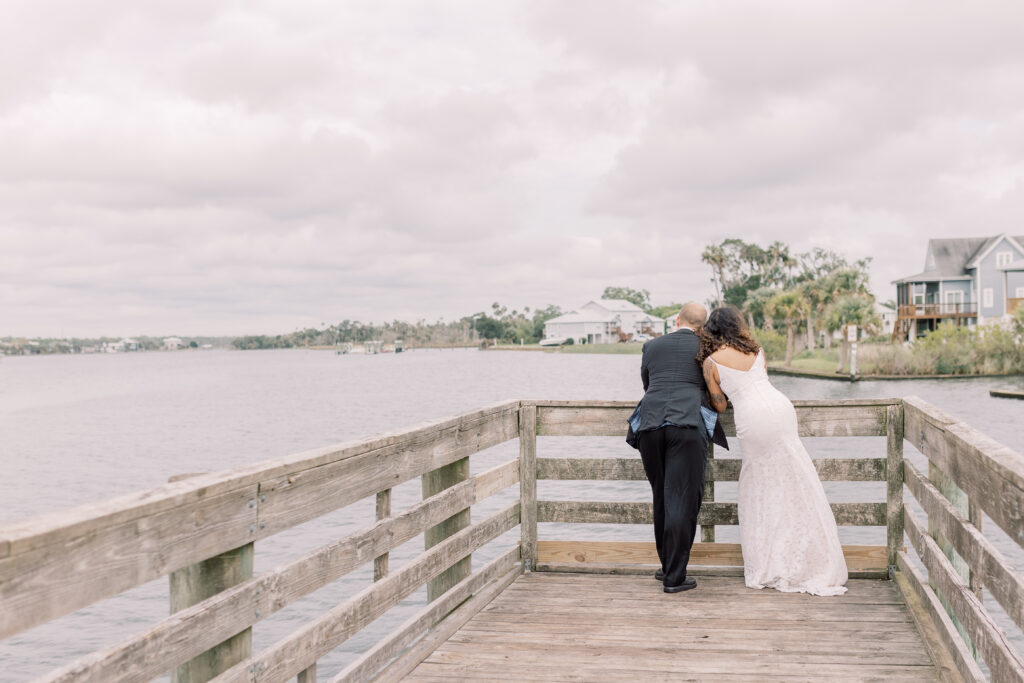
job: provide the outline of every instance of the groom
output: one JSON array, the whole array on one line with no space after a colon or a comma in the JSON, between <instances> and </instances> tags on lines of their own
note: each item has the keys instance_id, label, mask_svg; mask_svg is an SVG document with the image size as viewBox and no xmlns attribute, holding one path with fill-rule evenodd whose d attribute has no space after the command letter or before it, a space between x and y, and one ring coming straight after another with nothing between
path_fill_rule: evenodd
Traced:
<instances>
[{"instance_id":1,"label":"groom","mask_svg":"<svg viewBox=\"0 0 1024 683\"><path fill-rule=\"evenodd\" d=\"M685 575L697 526L698 514L702 503L709 436L700 409L706 402L706 386L701 368L696 359L701 346L696 332L708 317L704 306L692 302L684 305L678 316L679 330L644 343L641 370L644 389L638 438L638 444L644 468L653 492L654 525L656 545L662 569L655 576L662 579L665 593L675 593L696 588L696 579ZM721 425L715 424L714 441L728 448Z\"/></svg>"}]
</instances>

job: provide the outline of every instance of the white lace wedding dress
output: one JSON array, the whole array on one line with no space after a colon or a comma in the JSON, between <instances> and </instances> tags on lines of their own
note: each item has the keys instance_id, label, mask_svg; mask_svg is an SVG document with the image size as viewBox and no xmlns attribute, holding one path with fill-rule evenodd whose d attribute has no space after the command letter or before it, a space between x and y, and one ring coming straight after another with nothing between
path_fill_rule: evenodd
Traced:
<instances>
[{"instance_id":1,"label":"white lace wedding dress","mask_svg":"<svg viewBox=\"0 0 1024 683\"><path fill-rule=\"evenodd\" d=\"M738 515L746 585L751 588L769 587L788 592L802 592L824 596L842 595L848 577L835 520L812 462L798 435L795 409L788 398L774 387L768 379L763 353L759 352L751 369L742 371L716 363L722 390L733 404L736 428L742 449L742 464L739 482Z\"/></svg>"}]
</instances>

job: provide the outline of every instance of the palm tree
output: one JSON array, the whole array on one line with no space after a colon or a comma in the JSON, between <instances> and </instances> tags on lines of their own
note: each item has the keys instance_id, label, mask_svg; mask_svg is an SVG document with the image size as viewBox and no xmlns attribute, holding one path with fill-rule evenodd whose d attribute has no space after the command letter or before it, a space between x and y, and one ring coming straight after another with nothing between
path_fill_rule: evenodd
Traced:
<instances>
[{"instance_id":1,"label":"palm tree","mask_svg":"<svg viewBox=\"0 0 1024 683\"><path fill-rule=\"evenodd\" d=\"M716 294L716 300L715 305L720 306L722 302L722 291L725 285L723 281L723 276L724 270L727 260L727 256L722 246L718 245L708 245L701 254L701 261L711 266L713 271L713 276L712 280L715 284Z\"/></svg>"},{"instance_id":2,"label":"palm tree","mask_svg":"<svg viewBox=\"0 0 1024 683\"><path fill-rule=\"evenodd\" d=\"M809 307L808 301L798 289L783 290L770 298L765 304L766 315L775 318L781 318L784 322L787 332L787 344L784 365L790 368L794 349L794 342L795 328L805 316Z\"/></svg>"},{"instance_id":3,"label":"palm tree","mask_svg":"<svg viewBox=\"0 0 1024 683\"><path fill-rule=\"evenodd\" d=\"M826 313L826 326L830 333L839 330L843 332L843 339L836 372L842 373L849 355L849 343L846 337L846 331L850 325L855 325L866 330L870 333L876 333L881 321L874 309L874 298L869 294L860 294L856 293L840 296L830 305Z\"/></svg>"}]
</instances>

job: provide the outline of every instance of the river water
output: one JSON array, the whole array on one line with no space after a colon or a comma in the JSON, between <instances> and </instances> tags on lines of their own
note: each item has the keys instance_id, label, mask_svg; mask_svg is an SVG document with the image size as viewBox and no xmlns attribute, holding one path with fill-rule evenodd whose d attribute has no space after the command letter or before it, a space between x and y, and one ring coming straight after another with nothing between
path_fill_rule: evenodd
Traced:
<instances>
[{"instance_id":1,"label":"river water","mask_svg":"<svg viewBox=\"0 0 1024 683\"><path fill-rule=\"evenodd\" d=\"M417 350L401 354L339 356L323 351L282 350L241 352L217 351L1 358L0 367L0 524L160 485L175 474L219 470L401 428L511 398L637 400L641 395L639 356L457 350ZM166 577L0 642L0 681L24 681L143 630L167 614ZM987 391L994 386L1024 387L1022 378L900 381L846 383L776 376L772 381L792 399L919 396L1019 451L1024 429L1024 402L990 398ZM373 521L372 499L344 509L256 544L256 573L266 571ZM367 566L255 625L254 650L268 646L366 586L373 579ZM426 601L422 590L320 661L321 678L332 675ZM540 497L618 500L650 500L646 482L540 482ZM539 438L540 455L635 456L620 438ZM885 456L884 438L805 439L812 457ZM588 538L650 540L649 527L541 525L540 538ZM884 483L827 483L830 500L884 501ZM514 440L472 458L474 473L516 456L518 448ZM1024 554L987 519L985 532L1020 570L1024 567ZM840 529L843 543L884 543L884 529ZM516 530L474 554L474 566L480 566L516 541ZM395 490L392 510L400 511L420 499L419 483L411 482ZM515 499L515 488L473 508L473 519L482 519ZM392 552L392 569L422 550L421 537ZM1019 648L1024 639L990 599L985 600ZM736 483L719 483L717 500L736 500ZM719 526L719 541L737 541L736 528ZM738 444L721 458L742 455Z\"/></svg>"}]
</instances>

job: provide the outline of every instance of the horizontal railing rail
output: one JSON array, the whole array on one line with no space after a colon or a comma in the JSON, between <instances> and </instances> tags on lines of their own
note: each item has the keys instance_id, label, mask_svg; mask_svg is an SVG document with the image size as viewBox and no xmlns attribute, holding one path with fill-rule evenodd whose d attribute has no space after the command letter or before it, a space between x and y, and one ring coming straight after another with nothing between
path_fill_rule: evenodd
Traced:
<instances>
[{"instance_id":1,"label":"horizontal railing rail","mask_svg":"<svg viewBox=\"0 0 1024 683\"><path fill-rule=\"evenodd\" d=\"M908 304L900 305L898 309L898 316L902 318L948 316L976 316L978 312L978 303L928 303L926 304Z\"/></svg>"}]
</instances>

